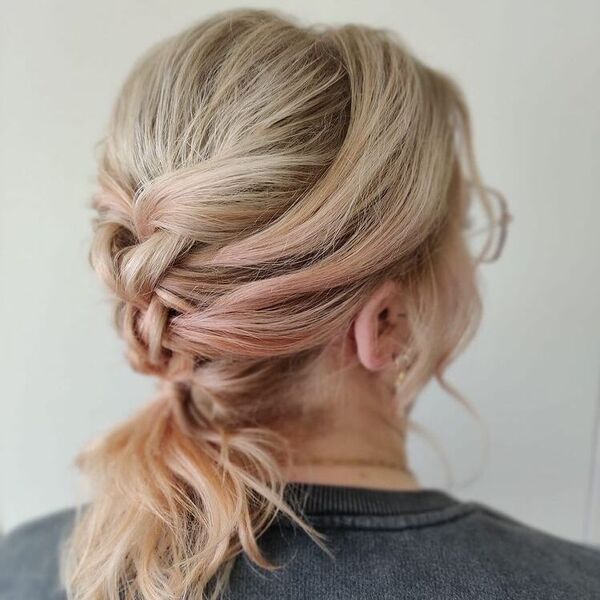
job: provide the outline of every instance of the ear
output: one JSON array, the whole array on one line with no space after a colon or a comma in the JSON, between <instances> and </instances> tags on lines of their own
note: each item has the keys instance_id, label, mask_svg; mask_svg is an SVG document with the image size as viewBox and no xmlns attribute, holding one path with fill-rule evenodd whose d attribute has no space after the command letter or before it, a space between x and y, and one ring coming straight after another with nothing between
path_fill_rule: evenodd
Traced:
<instances>
[{"instance_id":1,"label":"ear","mask_svg":"<svg viewBox=\"0 0 600 600\"><path fill-rule=\"evenodd\" d=\"M354 321L351 332L355 341L357 357L364 367L371 371L378 371L392 365L396 356L401 350L408 331L406 320L404 316L404 305L401 292L400 284L390 280L385 280L372 294L360 311Z\"/></svg>"}]
</instances>

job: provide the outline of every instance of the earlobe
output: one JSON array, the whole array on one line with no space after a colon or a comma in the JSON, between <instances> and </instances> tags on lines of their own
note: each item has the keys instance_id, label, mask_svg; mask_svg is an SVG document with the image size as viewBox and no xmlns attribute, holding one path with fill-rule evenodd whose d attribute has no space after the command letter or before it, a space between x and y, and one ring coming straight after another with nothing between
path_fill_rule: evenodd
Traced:
<instances>
[{"instance_id":1,"label":"earlobe","mask_svg":"<svg viewBox=\"0 0 600 600\"><path fill-rule=\"evenodd\" d=\"M369 370L376 371L382 368L382 361L378 349L377 330L377 326L371 314L363 308L356 319L354 326L354 335L356 343L356 350L359 361Z\"/></svg>"},{"instance_id":2,"label":"earlobe","mask_svg":"<svg viewBox=\"0 0 600 600\"><path fill-rule=\"evenodd\" d=\"M361 364L370 371L379 371L393 363L395 354L399 351L399 344L398 315L402 309L399 285L389 279L381 285L371 296L357 315L353 327L357 357Z\"/></svg>"}]
</instances>

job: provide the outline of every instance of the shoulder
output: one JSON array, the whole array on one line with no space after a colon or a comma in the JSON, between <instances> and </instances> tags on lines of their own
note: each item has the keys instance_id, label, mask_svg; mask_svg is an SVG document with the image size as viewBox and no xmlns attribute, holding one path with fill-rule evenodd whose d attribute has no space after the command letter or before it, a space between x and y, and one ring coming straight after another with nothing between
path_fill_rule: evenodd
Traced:
<instances>
[{"instance_id":1,"label":"shoulder","mask_svg":"<svg viewBox=\"0 0 600 600\"><path fill-rule=\"evenodd\" d=\"M511 584L513 590L521 589L525 592L543 594L549 598L600 598L600 548L561 538L526 524L494 508L477 503L471 503L475 510L458 524L459 544L474 565L480 565L482 573L490 574L502 585Z\"/></svg>"},{"instance_id":2,"label":"shoulder","mask_svg":"<svg viewBox=\"0 0 600 600\"><path fill-rule=\"evenodd\" d=\"M600 550L555 536L529 526L487 506L472 502L460 502L449 508L409 514L360 518L352 515L327 515L311 523L326 536L325 544L330 552L321 552L310 538L295 528L271 528L261 540L266 555L287 568L269 573L255 568L245 559L237 562L232 573L232 598L293 597L285 594L287 589L303 590L297 597L325 598L336 597L361 598L365 600L396 597L399 589L405 599L430 598L459 598L463 600L507 600L597 600L600 596Z\"/></svg>"},{"instance_id":3,"label":"shoulder","mask_svg":"<svg viewBox=\"0 0 600 600\"><path fill-rule=\"evenodd\" d=\"M527 524L497 509L478 503L470 503L475 509L474 516L483 532L489 535L493 535L500 545L505 540L514 543L524 544L530 548L539 546L540 550L545 549L547 554L566 554L579 557L585 561L590 561L596 565L600 565L600 550L599 546L569 540L549 533Z\"/></svg>"},{"instance_id":4,"label":"shoulder","mask_svg":"<svg viewBox=\"0 0 600 600\"><path fill-rule=\"evenodd\" d=\"M59 554L62 543L69 533L76 514L75 508L65 508L28 521L16 527L0 538L0 600L16 599L41 600L61 600L65 597L59 579Z\"/></svg>"}]
</instances>

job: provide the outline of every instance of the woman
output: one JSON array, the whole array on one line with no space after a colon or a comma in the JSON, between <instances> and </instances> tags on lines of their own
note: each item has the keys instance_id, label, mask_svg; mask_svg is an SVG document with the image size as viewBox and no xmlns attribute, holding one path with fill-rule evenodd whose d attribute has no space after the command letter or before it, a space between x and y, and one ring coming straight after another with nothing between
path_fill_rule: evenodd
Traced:
<instances>
[{"instance_id":1,"label":"woman","mask_svg":"<svg viewBox=\"0 0 600 600\"><path fill-rule=\"evenodd\" d=\"M406 463L405 436L410 410L419 392L433 376L448 389L443 373L475 333L481 312L475 272L479 262L495 258L508 218L494 222L494 197L481 182L473 155L469 116L461 90L449 77L421 63L391 32L359 26L302 27L271 11L242 9L221 13L152 48L134 68L117 99L100 158L91 263L115 296L116 324L126 342L132 366L161 380L159 397L80 454L77 462L94 484L90 503L36 520L13 531L2 544L1 598L72 598L77 600L238 598L583 599L600 598L600 555L597 551L544 534L481 505L462 502L439 490L422 488ZM491 225L482 254L473 255L469 227L475 201L481 201Z\"/></svg>"}]
</instances>

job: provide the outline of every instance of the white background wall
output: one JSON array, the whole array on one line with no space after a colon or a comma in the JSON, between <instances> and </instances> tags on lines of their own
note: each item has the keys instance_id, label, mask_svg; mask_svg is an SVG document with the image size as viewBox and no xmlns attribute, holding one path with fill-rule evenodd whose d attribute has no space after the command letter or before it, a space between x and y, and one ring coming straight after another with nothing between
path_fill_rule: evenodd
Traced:
<instances>
[{"instance_id":1,"label":"white background wall","mask_svg":"<svg viewBox=\"0 0 600 600\"><path fill-rule=\"evenodd\" d=\"M473 111L476 147L485 181L506 193L514 217L504 258L481 272L485 311L482 327L470 350L451 368L450 378L479 409L493 436L490 460L478 481L454 492L461 497L479 499L539 527L575 539L582 538L600 360L600 212L598 171L600 152L600 3L593 1L378 1L278 1L253 4L284 9L308 22L359 22L396 29L422 59L453 74L463 86ZM134 59L151 43L217 10L242 5L224 1L106 0L102 2L5 0L2 5L0 191L0 260L1 294L0 515L4 528L73 503L78 489L73 456L91 436L113 425L150 396L154 384L133 373L126 364L121 343L111 328L109 305L87 262L91 211L87 206L94 182L93 144L100 138L115 92ZM479 430L459 406L435 386L429 386L417 410L418 420L437 434L460 481L476 470L480 446ZM442 485L440 465L429 446L415 439L411 446L417 470L428 485Z\"/></svg>"}]
</instances>

